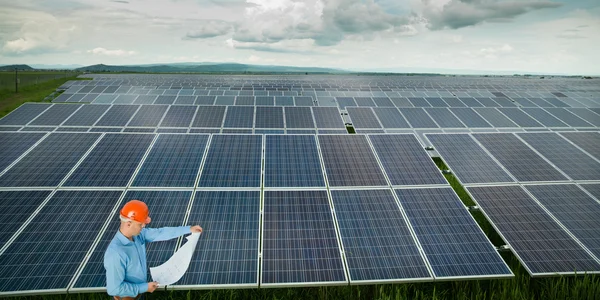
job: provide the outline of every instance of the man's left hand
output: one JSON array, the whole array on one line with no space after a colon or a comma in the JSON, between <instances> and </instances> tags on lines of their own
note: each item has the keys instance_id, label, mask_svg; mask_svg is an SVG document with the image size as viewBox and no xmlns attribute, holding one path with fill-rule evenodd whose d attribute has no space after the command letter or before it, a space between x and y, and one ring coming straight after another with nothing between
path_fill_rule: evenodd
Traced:
<instances>
[{"instance_id":1,"label":"man's left hand","mask_svg":"<svg viewBox=\"0 0 600 300\"><path fill-rule=\"evenodd\" d=\"M191 226L190 231L193 233L202 233L203 229L198 225L194 225L196 226Z\"/></svg>"}]
</instances>

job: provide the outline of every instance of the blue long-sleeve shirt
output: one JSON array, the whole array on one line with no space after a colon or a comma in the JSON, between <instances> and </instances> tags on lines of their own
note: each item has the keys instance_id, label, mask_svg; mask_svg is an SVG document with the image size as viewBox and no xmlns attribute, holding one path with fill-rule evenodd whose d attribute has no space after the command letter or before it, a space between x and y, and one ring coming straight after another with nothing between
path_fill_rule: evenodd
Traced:
<instances>
[{"instance_id":1,"label":"blue long-sleeve shirt","mask_svg":"<svg viewBox=\"0 0 600 300\"><path fill-rule=\"evenodd\" d=\"M104 255L104 266L106 270L107 289L107 293L112 296L128 296L133 297L148 291L147 274L146 243L148 242L169 240L191 232L190 231L190 226L183 226L179 227L149 228L144 228L139 235L133 237L132 242L119 231L115 234Z\"/></svg>"}]
</instances>

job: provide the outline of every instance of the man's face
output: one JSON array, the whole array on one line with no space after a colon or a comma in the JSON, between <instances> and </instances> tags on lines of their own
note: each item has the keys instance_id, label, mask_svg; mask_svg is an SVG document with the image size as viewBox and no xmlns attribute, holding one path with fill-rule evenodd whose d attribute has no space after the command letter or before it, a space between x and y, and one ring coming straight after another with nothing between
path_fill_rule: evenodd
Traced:
<instances>
[{"instance_id":1,"label":"man's face","mask_svg":"<svg viewBox=\"0 0 600 300\"><path fill-rule=\"evenodd\" d=\"M131 231L130 231L133 236L136 236L140 234L142 230L147 224L135 221L130 221L130 227L129 227Z\"/></svg>"}]
</instances>

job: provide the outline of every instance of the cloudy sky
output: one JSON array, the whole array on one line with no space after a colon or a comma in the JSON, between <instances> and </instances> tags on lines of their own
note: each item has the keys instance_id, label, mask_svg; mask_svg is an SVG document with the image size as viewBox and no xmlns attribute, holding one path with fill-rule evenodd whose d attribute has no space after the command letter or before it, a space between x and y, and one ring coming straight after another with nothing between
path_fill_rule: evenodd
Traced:
<instances>
[{"instance_id":1,"label":"cloudy sky","mask_svg":"<svg viewBox=\"0 0 600 300\"><path fill-rule=\"evenodd\" d=\"M257 64L330 67L357 70L383 70L398 71L419 69L428 70L455 69L472 70L538 72L572 74L600 74L600 1L596 0L18 0L0 0L0 64L136 64L182 62L233 62Z\"/></svg>"}]
</instances>

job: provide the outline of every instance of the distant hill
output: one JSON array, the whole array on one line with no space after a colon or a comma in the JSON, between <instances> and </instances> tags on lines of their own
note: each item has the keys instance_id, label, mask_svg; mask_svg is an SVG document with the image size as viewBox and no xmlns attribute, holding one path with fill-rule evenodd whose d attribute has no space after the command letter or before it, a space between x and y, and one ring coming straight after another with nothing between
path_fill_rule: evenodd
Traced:
<instances>
[{"instance_id":1,"label":"distant hill","mask_svg":"<svg viewBox=\"0 0 600 300\"><path fill-rule=\"evenodd\" d=\"M233 63L176 63L174 64L168 64L136 65L123 66L107 65L101 64L83 67L75 69L76 71L93 72L125 72L148 73L306 73L337 74L352 73L344 70L327 68L307 67L274 66L252 65Z\"/></svg>"},{"instance_id":2,"label":"distant hill","mask_svg":"<svg viewBox=\"0 0 600 300\"><path fill-rule=\"evenodd\" d=\"M20 64L17 65L8 65L0 66L0 71L14 71L15 67L16 68L19 70L36 70L28 65Z\"/></svg>"}]
</instances>

